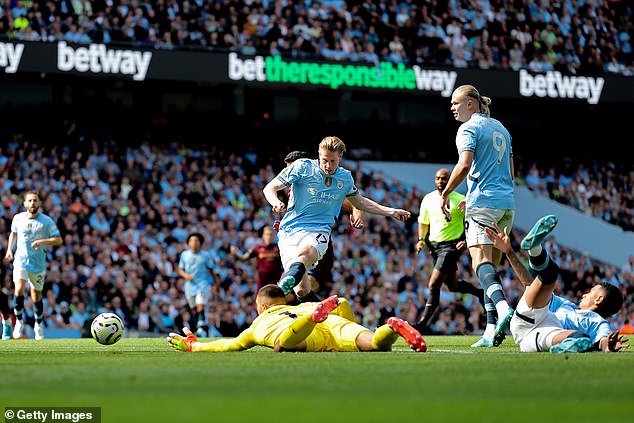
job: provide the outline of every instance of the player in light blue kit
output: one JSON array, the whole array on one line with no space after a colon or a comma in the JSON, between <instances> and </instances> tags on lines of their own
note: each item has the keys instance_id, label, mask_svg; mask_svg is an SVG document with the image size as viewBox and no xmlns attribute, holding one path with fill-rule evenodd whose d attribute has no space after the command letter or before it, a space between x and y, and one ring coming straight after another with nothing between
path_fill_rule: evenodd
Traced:
<instances>
[{"instance_id":1,"label":"player in light blue kit","mask_svg":"<svg viewBox=\"0 0 634 423\"><path fill-rule=\"evenodd\" d=\"M345 144L338 137L328 136L319 143L319 160L299 159L284 169L264 187L263 192L273 211L279 213L286 211L279 228L278 241L284 272L278 284L287 295L295 288L296 294L303 301L312 301L310 284L304 277L307 270L311 270L327 251L332 228L338 218L344 199L348 198L355 208L373 214L388 216L403 221L409 219L411 215L409 211L384 206L362 196L355 185L351 172L339 166L341 160L346 150ZM276 193L291 186L288 208Z\"/></svg>"},{"instance_id":2,"label":"player in light blue kit","mask_svg":"<svg viewBox=\"0 0 634 423\"><path fill-rule=\"evenodd\" d=\"M618 331L612 333L606 318L618 312L623 305L623 296L618 288L608 283L601 283L593 286L582 298L578 306L567 299L554 295L553 292L559 271L557 264L551 260L541 245L543 241L554 229L558 220L555 215L547 215L538 220L521 242L520 247L529 252L529 267L538 275L533 279L512 249L507 229L502 230L496 225L494 229L487 228L486 232L496 247L506 254L515 272L526 289L517 306L510 324L513 337L522 352L532 352L549 351L553 353L572 353L594 351L615 352L628 346Z\"/></svg>"},{"instance_id":3,"label":"player in light blue kit","mask_svg":"<svg viewBox=\"0 0 634 423\"><path fill-rule=\"evenodd\" d=\"M465 233L473 268L485 293L485 308L487 312L487 323L483 336L473 347L485 347L498 346L503 341L514 311L509 305L504 294L500 278L496 271L503 255L486 235L485 228L493 228L495 224L510 230L513 224L515 207L514 194L514 172L511 135L499 121L490 117L490 98L481 96L474 86L462 85L453 92L451 103L451 110L456 120L462 122L456 136L456 144L460 159L453 169L446 187L441 194L441 208L447 220L451 219L449 196L466 178L468 190L466 194Z\"/></svg>"},{"instance_id":4,"label":"player in light blue kit","mask_svg":"<svg viewBox=\"0 0 634 423\"><path fill-rule=\"evenodd\" d=\"M205 240L201 233L192 233L186 239L189 249L182 252L179 259L178 273L185 281L184 291L193 317L196 324L195 334L200 337L207 337L206 327L205 308L208 299L209 283L209 275L208 270L212 270L213 288L216 292L219 288L219 283L215 271L215 265L210 255L205 251L200 250Z\"/></svg>"},{"instance_id":5,"label":"player in light blue kit","mask_svg":"<svg viewBox=\"0 0 634 423\"><path fill-rule=\"evenodd\" d=\"M60 246L63 241L59 230L55 222L48 216L40 211L41 202L38 192L28 191L24 198L24 205L27 211L16 214L12 221L5 260L5 264L13 262L13 279L15 286L15 302L14 311L16 318L16 324L12 334L14 339L22 338L23 328L22 316L24 308L24 293L27 281L29 282L35 317L34 336L36 340L44 339L43 324L43 310L42 292L46 277L46 246ZM13 248L17 243L17 247L14 258Z\"/></svg>"}]
</instances>

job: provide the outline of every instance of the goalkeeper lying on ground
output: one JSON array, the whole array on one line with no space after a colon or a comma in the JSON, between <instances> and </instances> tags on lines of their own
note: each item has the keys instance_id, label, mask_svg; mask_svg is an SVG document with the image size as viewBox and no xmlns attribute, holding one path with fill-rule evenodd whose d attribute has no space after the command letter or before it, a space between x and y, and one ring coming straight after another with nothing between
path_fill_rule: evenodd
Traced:
<instances>
[{"instance_id":1,"label":"goalkeeper lying on ground","mask_svg":"<svg viewBox=\"0 0 634 423\"><path fill-rule=\"evenodd\" d=\"M318 303L304 303L296 306L286 305L285 295L279 286L271 284L262 287L258 292L256 299L257 310L259 315L248 329L244 330L238 337L218 339L210 342L199 342L195 335L187 328L182 329L186 337L173 332L168 335L167 341L176 351L191 352L220 352L245 350L258 345L272 348L277 352L284 351L335 352L378 351L389 351L400 335L414 351L424 352L428 348L421 334L406 322L396 317L389 318L386 324L377 328L376 332L356 323L353 312L347 300L332 296Z\"/></svg>"}]
</instances>

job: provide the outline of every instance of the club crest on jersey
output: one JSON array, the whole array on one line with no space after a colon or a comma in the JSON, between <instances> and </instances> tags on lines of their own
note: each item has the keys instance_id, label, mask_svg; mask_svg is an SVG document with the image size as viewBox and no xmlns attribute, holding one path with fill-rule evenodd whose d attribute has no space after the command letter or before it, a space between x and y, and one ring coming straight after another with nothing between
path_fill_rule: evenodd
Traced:
<instances>
[{"instance_id":1,"label":"club crest on jersey","mask_svg":"<svg viewBox=\"0 0 634 423\"><path fill-rule=\"evenodd\" d=\"M337 188L340 189L342 189L344 185L344 182L342 180L338 180L337 184Z\"/></svg>"}]
</instances>

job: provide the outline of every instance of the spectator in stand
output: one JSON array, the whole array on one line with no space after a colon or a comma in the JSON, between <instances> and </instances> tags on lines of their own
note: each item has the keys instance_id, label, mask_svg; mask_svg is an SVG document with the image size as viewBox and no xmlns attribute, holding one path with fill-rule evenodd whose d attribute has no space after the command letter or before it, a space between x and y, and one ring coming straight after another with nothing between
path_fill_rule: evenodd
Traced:
<instances>
[{"instance_id":1,"label":"spectator in stand","mask_svg":"<svg viewBox=\"0 0 634 423\"><path fill-rule=\"evenodd\" d=\"M267 284L274 284L278 282L283 272L282 264L280 256L279 248L276 243L276 234L273 228L269 226L263 226L260 231L262 241L244 253L240 252L236 246L231 246L231 253L243 262L252 258L256 258L257 278L257 290Z\"/></svg>"}]
</instances>

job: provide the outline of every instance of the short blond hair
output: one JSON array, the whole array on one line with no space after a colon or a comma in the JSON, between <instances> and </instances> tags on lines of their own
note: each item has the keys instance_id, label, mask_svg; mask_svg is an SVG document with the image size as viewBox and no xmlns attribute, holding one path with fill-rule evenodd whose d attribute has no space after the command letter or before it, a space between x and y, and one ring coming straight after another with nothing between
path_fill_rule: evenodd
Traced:
<instances>
[{"instance_id":1,"label":"short blond hair","mask_svg":"<svg viewBox=\"0 0 634 423\"><path fill-rule=\"evenodd\" d=\"M338 153L341 157L346 151L346 147L343 141L339 138L335 136L327 136L320 142L319 146L319 150L333 151Z\"/></svg>"},{"instance_id":2,"label":"short blond hair","mask_svg":"<svg viewBox=\"0 0 634 423\"><path fill-rule=\"evenodd\" d=\"M491 115L489 106L491 102L490 98L485 96L481 96L478 90L472 85L462 85L455 89L455 92L474 99L478 102L480 112L489 116Z\"/></svg>"}]
</instances>

